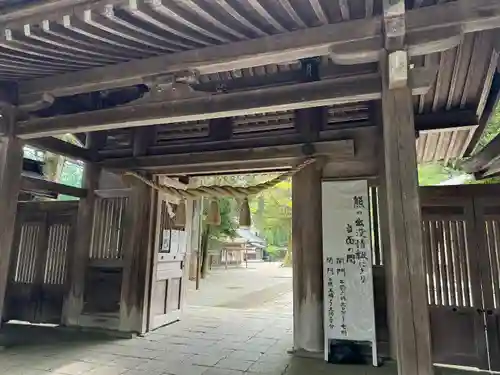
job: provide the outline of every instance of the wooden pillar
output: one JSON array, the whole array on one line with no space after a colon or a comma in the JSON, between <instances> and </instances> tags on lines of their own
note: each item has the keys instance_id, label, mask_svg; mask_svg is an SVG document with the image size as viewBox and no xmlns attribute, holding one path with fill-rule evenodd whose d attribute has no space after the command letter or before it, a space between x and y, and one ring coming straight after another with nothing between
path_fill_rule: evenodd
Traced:
<instances>
[{"instance_id":1,"label":"wooden pillar","mask_svg":"<svg viewBox=\"0 0 500 375\"><path fill-rule=\"evenodd\" d=\"M23 146L20 140L10 136L0 136L0 213L1 217L0 234L0 322L2 316L7 283L8 279L11 249L14 237L17 207L17 203L21 180L21 175L23 159Z\"/></svg>"},{"instance_id":2,"label":"wooden pillar","mask_svg":"<svg viewBox=\"0 0 500 375\"><path fill-rule=\"evenodd\" d=\"M295 175L292 182L292 199L293 203L292 228L293 263L293 308L294 330L294 351L299 353L303 351L315 353L322 352L324 344L323 306L322 234L321 169L314 164L307 167Z\"/></svg>"},{"instance_id":3,"label":"wooden pillar","mask_svg":"<svg viewBox=\"0 0 500 375\"><path fill-rule=\"evenodd\" d=\"M119 330L126 332L137 332L141 333L145 331L144 316L147 312L147 300L149 272L151 268L152 240L151 236L153 215L151 215L153 193L151 188L135 178L127 178L127 183L132 189L125 214L123 249L123 273L120 306L120 317Z\"/></svg>"},{"instance_id":4,"label":"wooden pillar","mask_svg":"<svg viewBox=\"0 0 500 375\"><path fill-rule=\"evenodd\" d=\"M399 58L404 56L397 56L397 65L390 53L385 53L381 62L382 84L382 102L385 174L384 188L386 196L388 226L390 245L390 262L393 309L395 324L395 344L398 366L398 373L402 375L428 375L433 373L430 346L430 333L421 227L421 217L418 184L415 139L414 118L411 91L402 80L393 81L393 78L404 77L408 68L407 64L402 65ZM397 71L406 68L406 72Z\"/></svg>"},{"instance_id":5,"label":"wooden pillar","mask_svg":"<svg viewBox=\"0 0 500 375\"><path fill-rule=\"evenodd\" d=\"M79 325L79 318L83 310L85 279L86 272L93 232L93 225L95 201L95 191L98 187L101 169L100 167L93 163L87 163L84 168L83 183L83 188L87 189L87 197L80 199L79 203L76 227L74 238L75 242L69 257L68 276L68 291L65 297L64 302L62 316L62 325L75 326ZM95 138L93 134L87 134L86 148L90 149L95 156Z\"/></svg>"}]
</instances>

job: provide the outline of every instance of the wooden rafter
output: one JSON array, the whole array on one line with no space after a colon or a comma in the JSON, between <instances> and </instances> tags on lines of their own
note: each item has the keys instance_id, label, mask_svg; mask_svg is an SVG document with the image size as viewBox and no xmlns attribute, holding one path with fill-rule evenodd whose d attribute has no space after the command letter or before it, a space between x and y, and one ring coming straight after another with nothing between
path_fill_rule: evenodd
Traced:
<instances>
[{"instance_id":1,"label":"wooden rafter","mask_svg":"<svg viewBox=\"0 0 500 375\"><path fill-rule=\"evenodd\" d=\"M309 57L328 55L330 50L354 43L366 44L371 38L379 38L382 26L380 17L375 17L370 19L354 20L250 40L223 45L182 52L174 53L102 67L88 69L77 72L26 81L20 84L21 102L36 101L45 92L58 96L141 83L145 77L187 70L195 70L201 73L213 73L261 65L269 63L281 63ZM431 42L433 46L439 45L439 36L442 28L456 27L463 33L492 29L500 26L500 3L492 0L459 1L411 10L406 13L406 30L410 41L414 39L411 50L423 53L421 45L430 34L435 39ZM445 42L450 40L450 35L445 36ZM432 34L425 33L432 29ZM417 35L422 35L423 42Z\"/></svg>"}]
</instances>

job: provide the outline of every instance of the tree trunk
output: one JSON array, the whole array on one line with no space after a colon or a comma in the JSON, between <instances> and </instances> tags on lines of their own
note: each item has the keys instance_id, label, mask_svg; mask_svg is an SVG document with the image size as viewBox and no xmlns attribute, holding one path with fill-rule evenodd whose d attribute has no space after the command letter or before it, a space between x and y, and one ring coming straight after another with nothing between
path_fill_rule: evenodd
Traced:
<instances>
[{"instance_id":1,"label":"tree trunk","mask_svg":"<svg viewBox=\"0 0 500 375\"><path fill-rule=\"evenodd\" d=\"M205 278L208 270L208 259L209 261L208 252L208 246L211 227L208 223L204 230L202 235L201 246L202 261L201 268L201 278Z\"/></svg>"}]
</instances>

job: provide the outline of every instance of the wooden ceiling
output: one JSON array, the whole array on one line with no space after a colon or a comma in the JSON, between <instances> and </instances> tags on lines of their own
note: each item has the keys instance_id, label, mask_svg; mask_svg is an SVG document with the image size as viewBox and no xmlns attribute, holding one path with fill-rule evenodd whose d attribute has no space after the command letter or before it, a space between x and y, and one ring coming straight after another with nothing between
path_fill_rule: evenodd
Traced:
<instances>
[{"instance_id":1,"label":"wooden ceiling","mask_svg":"<svg viewBox=\"0 0 500 375\"><path fill-rule=\"evenodd\" d=\"M80 6L22 17L23 13L18 11L18 19L7 19L0 41L0 80L24 80L37 77L42 77L142 58L247 40L354 19L368 18L381 13L381 0L151 0L106 0L102 1L79 1ZM440 0L416 0L407 2L410 7L431 5ZM5 7L11 4L19 5L19 1L5 0L0 2Z\"/></svg>"}]
</instances>

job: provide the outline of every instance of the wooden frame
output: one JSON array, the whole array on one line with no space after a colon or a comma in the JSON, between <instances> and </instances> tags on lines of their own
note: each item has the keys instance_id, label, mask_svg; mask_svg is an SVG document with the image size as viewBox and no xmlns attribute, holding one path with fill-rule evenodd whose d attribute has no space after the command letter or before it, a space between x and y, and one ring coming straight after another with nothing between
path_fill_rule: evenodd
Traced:
<instances>
[{"instance_id":1,"label":"wooden frame","mask_svg":"<svg viewBox=\"0 0 500 375\"><path fill-rule=\"evenodd\" d=\"M132 104L106 110L47 118L34 119L18 123L15 134L20 138L26 139L50 136L71 132L76 133L153 125L187 121L244 115L282 110L289 110L380 99L382 90L380 78L377 74L367 74L362 76L297 84L228 94L205 95L182 99L167 100L139 105ZM436 77L436 67L413 69L410 74L411 86L415 95L425 94Z\"/></svg>"},{"instance_id":2,"label":"wooden frame","mask_svg":"<svg viewBox=\"0 0 500 375\"><path fill-rule=\"evenodd\" d=\"M26 176L22 176L21 185L21 190L27 192L53 192L80 198L83 198L87 196L87 189L84 189L62 184L37 178Z\"/></svg>"}]
</instances>

